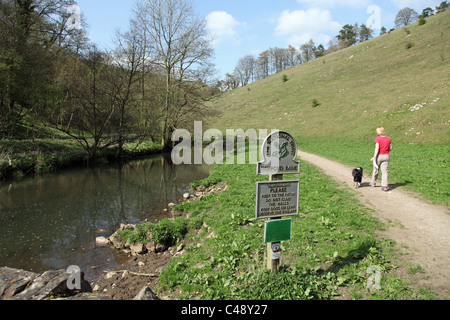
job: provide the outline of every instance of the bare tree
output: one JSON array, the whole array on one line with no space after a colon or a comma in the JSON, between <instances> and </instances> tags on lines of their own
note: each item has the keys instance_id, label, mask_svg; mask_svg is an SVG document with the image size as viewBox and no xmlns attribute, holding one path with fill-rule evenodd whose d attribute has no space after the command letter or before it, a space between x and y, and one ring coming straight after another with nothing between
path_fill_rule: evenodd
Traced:
<instances>
[{"instance_id":1,"label":"bare tree","mask_svg":"<svg viewBox=\"0 0 450 320\"><path fill-rule=\"evenodd\" d=\"M76 2L72 0L0 0L0 132L10 131L27 115L32 113L41 115L53 107L60 99L59 93L54 84L64 59L63 54L82 45L85 40L85 35L83 29L70 28L66 23L69 19L68 8ZM83 27L83 20L80 16L80 27Z\"/></svg>"},{"instance_id":2,"label":"bare tree","mask_svg":"<svg viewBox=\"0 0 450 320\"><path fill-rule=\"evenodd\" d=\"M80 59L73 59L65 66L66 70L64 73L66 89L66 98L57 111L53 114L48 116L50 122L53 127L67 134L79 142L88 154L88 160L94 160L100 150L104 149L113 144L117 144L117 141L111 142L105 139L106 135L110 134L117 129L113 125L113 119L117 112L118 99L117 86L111 86L110 76L111 68L108 63L109 59L107 55L96 47L92 45Z\"/></svg>"},{"instance_id":3,"label":"bare tree","mask_svg":"<svg viewBox=\"0 0 450 320\"><path fill-rule=\"evenodd\" d=\"M166 89L164 107L164 118L162 126L162 146L168 146L171 134L170 129L174 126L170 122L171 110L177 108L176 101L173 97L173 93L177 91L177 87L182 86L184 81L191 81L198 77L198 71L208 63L213 51L211 42L207 37L205 21L197 17L191 4L185 0L147 0L137 3L134 13L135 20L145 28L147 36L154 47L156 56L154 60L164 72L166 83Z\"/></svg>"},{"instance_id":4,"label":"bare tree","mask_svg":"<svg viewBox=\"0 0 450 320\"><path fill-rule=\"evenodd\" d=\"M256 76L258 80L263 79L269 76L270 68L269 64L270 58L270 54L269 50L265 50L267 51L262 52L257 59L257 70L256 72L257 76Z\"/></svg>"},{"instance_id":5,"label":"bare tree","mask_svg":"<svg viewBox=\"0 0 450 320\"><path fill-rule=\"evenodd\" d=\"M116 96L118 111L118 115L116 121L116 125L118 129L118 155L122 155L124 142L126 141L125 134L134 124L140 121L130 109L136 110L140 102L139 98L141 91L141 82L145 76L145 72L141 72L141 68L144 58L145 47L141 42L139 35L132 30L124 33L117 32L116 36L117 48L110 56L111 61L110 63L111 67L108 71L110 85L113 89Z\"/></svg>"},{"instance_id":6,"label":"bare tree","mask_svg":"<svg viewBox=\"0 0 450 320\"><path fill-rule=\"evenodd\" d=\"M251 55L247 55L239 60L235 68L235 73L239 80L241 84L241 86L245 86L249 83L254 80L256 65L256 58Z\"/></svg>"},{"instance_id":7,"label":"bare tree","mask_svg":"<svg viewBox=\"0 0 450 320\"><path fill-rule=\"evenodd\" d=\"M307 62L313 59L314 58L315 44L313 40L311 39L310 41L302 45L300 48L301 55L303 59L303 61Z\"/></svg>"},{"instance_id":8,"label":"bare tree","mask_svg":"<svg viewBox=\"0 0 450 320\"><path fill-rule=\"evenodd\" d=\"M398 28L406 26L418 20L418 13L414 10L408 7L405 8L399 11L395 19L395 26Z\"/></svg>"},{"instance_id":9,"label":"bare tree","mask_svg":"<svg viewBox=\"0 0 450 320\"><path fill-rule=\"evenodd\" d=\"M289 67L301 64L301 57L298 51L293 46L289 45L287 49L288 59L288 65Z\"/></svg>"}]
</instances>

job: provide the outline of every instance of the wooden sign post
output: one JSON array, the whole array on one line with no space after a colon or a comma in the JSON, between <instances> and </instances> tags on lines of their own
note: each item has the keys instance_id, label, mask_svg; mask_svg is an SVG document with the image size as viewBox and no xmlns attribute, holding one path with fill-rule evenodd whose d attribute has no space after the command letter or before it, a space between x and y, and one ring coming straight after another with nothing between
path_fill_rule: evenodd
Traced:
<instances>
[{"instance_id":1,"label":"wooden sign post","mask_svg":"<svg viewBox=\"0 0 450 320\"><path fill-rule=\"evenodd\" d=\"M286 216L298 215L299 191L299 180L283 181L283 174L289 174L300 173L300 162L295 161L297 154L297 144L294 138L288 133L284 131L277 131L268 136L263 143L262 151L263 161L259 162L257 166L257 175L269 175L269 182L257 182L256 211L256 219L271 219L265 223L265 241L267 244L267 268L273 273L278 273L280 268L281 246L281 241L290 240L292 220L288 221L281 219Z\"/></svg>"}]
</instances>

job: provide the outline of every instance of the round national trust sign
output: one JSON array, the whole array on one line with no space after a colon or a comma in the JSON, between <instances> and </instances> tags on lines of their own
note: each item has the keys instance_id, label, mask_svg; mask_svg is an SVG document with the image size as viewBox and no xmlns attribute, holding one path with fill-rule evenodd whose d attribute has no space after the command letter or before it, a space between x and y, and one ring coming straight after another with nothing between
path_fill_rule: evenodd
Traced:
<instances>
[{"instance_id":1,"label":"round national trust sign","mask_svg":"<svg viewBox=\"0 0 450 320\"><path fill-rule=\"evenodd\" d=\"M263 161L259 162L257 166L257 175L293 174L300 173L300 162L295 160L297 155L297 144L292 135L284 131L276 131L267 137L263 143L262 150Z\"/></svg>"}]
</instances>

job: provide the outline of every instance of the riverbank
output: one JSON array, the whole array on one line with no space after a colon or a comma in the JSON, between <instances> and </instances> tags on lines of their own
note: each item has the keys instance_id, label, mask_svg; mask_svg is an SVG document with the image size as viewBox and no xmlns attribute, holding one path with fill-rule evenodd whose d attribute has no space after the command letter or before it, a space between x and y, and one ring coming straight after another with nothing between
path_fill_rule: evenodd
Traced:
<instances>
[{"instance_id":1,"label":"riverbank","mask_svg":"<svg viewBox=\"0 0 450 320\"><path fill-rule=\"evenodd\" d=\"M302 161L300 174L283 176L287 180L300 180L300 215L292 218L292 239L282 243L280 274L274 275L266 270L264 235L264 222L253 218L256 193L255 183L259 181L266 181L268 177L255 175L255 165L217 165L212 168L208 178L191 184L194 196L173 207L169 218L157 224L142 223L136 226L122 226L121 252L116 253L127 258L125 262L115 270L103 270L105 277L91 284L94 294L104 295L117 300L130 300L144 288L150 288L159 299L208 300L333 300L337 299L372 300L424 300L449 298L421 285L421 280L428 277L427 272L420 264L401 259L408 254L408 249L397 245L394 241L381 235L383 230L390 228L396 221L380 221L360 200L355 191L327 176L313 165ZM164 231L166 227L171 231L159 233L171 235L170 245L163 249L155 244L157 231Z\"/></svg>"},{"instance_id":2,"label":"riverbank","mask_svg":"<svg viewBox=\"0 0 450 320\"><path fill-rule=\"evenodd\" d=\"M156 239L156 229L153 230L153 235L147 231L150 226L156 226L152 223L142 223L138 225L122 225L114 234L107 238L96 239L104 245L112 246L125 261L118 270L105 270L102 278L92 284L93 292L109 297L115 300L131 300L145 287L155 290L158 286L159 280L162 272L170 263L173 258L185 256L187 248L193 245L192 237L197 237L204 228L209 228L204 221L204 215L184 212L181 207L201 201L206 197L226 191L228 187L224 182L210 185L207 178L189 194L185 194L183 202L177 205L173 203L168 204L169 215L173 218L159 222L159 232L165 236ZM181 234L177 234L176 220L185 226ZM164 300L169 300L173 298L163 294L157 297ZM201 243L196 243L196 247L201 247ZM140 237L140 241L132 241Z\"/></svg>"},{"instance_id":3,"label":"riverbank","mask_svg":"<svg viewBox=\"0 0 450 320\"><path fill-rule=\"evenodd\" d=\"M198 201L184 202L174 208L190 218L201 217L202 223L198 228L190 228L187 234L167 251L135 255L116 272L106 273L110 277L97 283L97 291L103 294L108 292L116 299L130 299L142 285L149 286L161 299L210 300L262 299L267 300L352 300L400 300L445 298L420 285L420 280L427 276L421 266L408 263L401 259L404 249L396 247L394 241L380 236L380 231L390 226L375 218L370 211L355 198L354 191L341 185L307 163L302 163L301 175L286 175L284 179L300 179L300 215L293 218L292 239L282 243L281 271L275 276L265 269L264 221L254 220L255 186L256 181L265 181L267 177L256 176L253 165L216 165L211 171L211 176L195 185L200 187L221 182L229 186L225 191L205 195ZM369 289L368 284L379 274L379 288Z\"/></svg>"},{"instance_id":4,"label":"riverbank","mask_svg":"<svg viewBox=\"0 0 450 320\"><path fill-rule=\"evenodd\" d=\"M44 174L54 172L60 169L69 168L88 165L89 161L85 151L77 141L68 138L57 137L59 138L21 139L8 139L0 140L0 181L8 179L19 179L25 176L36 174ZM116 158L117 148L111 147L100 151L95 161L96 164L109 163L120 160L144 157L162 153L164 151L161 145L147 140L139 144L135 143L125 143L123 153L120 159Z\"/></svg>"}]
</instances>

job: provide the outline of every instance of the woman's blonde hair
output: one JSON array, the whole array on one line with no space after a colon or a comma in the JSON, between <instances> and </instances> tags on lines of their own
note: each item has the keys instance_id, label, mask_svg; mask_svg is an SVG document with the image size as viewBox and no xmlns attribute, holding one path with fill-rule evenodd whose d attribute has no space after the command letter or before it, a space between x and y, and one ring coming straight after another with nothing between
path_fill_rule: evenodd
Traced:
<instances>
[{"instance_id":1,"label":"woman's blonde hair","mask_svg":"<svg viewBox=\"0 0 450 320\"><path fill-rule=\"evenodd\" d=\"M378 127L376 131L377 131L377 135L380 136L386 135L385 134L385 129L382 127Z\"/></svg>"}]
</instances>

